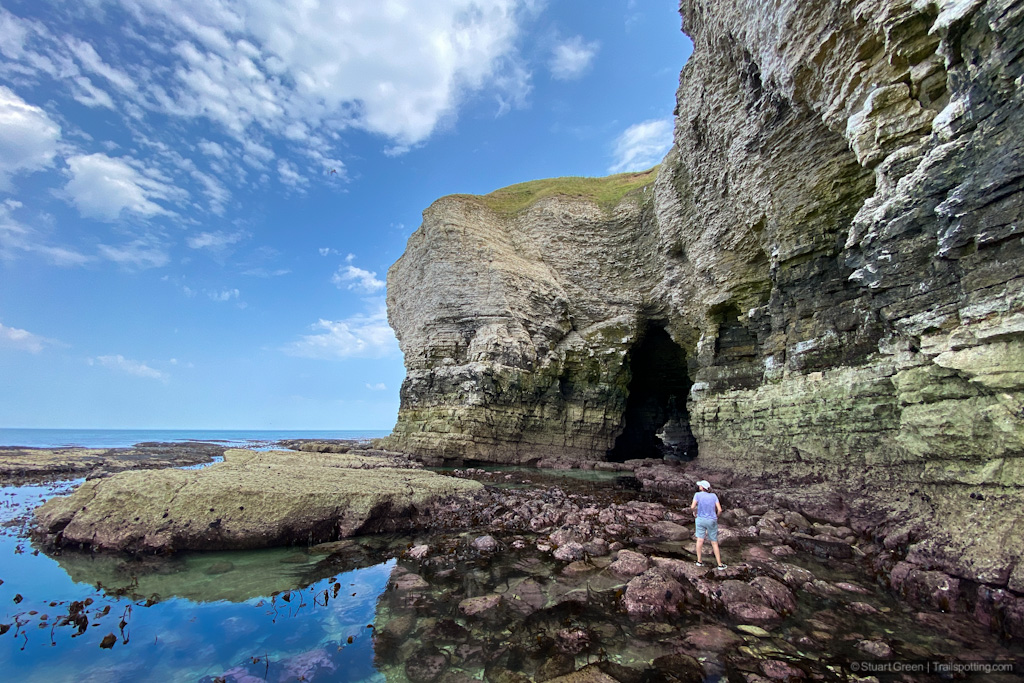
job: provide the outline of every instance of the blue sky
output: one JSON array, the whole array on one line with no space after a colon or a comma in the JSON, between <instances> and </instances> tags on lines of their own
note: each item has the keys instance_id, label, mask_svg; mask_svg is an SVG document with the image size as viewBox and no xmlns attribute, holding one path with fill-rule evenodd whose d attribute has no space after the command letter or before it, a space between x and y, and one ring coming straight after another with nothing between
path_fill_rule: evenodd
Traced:
<instances>
[{"instance_id":1,"label":"blue sky","mask_svg":"<svg viewBox=\"0 0 1024 683\"><path fill-rule=\"evenodd\" d=\"M482 193L530 179L569 175L595 176L650 167L668 150L677 76L690 51L673 0L595 0L587 3L550 0L281 0L0 0L0 427L255 429L389 429L394 423L404 369L384 312L385 276L431 201L450 193Z\"/></svg>"}]
</instances>

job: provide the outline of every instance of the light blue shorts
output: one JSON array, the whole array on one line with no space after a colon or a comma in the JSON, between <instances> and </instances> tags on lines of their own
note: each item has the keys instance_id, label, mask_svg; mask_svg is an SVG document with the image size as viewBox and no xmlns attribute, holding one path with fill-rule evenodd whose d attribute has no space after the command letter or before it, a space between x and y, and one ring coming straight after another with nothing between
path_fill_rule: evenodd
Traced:
<instances>
[{"instance_id":1,"label":"light blue shorts","mask_svg":"<svg viewBox=\"0 0 1024 683\"><path fill-rule=\"evenodd\" d=\"M710 542L718 542L718 523L716 518L697 517L695 523L696 535L698 539L706 537Z\"/></svg>"}]
</instances>

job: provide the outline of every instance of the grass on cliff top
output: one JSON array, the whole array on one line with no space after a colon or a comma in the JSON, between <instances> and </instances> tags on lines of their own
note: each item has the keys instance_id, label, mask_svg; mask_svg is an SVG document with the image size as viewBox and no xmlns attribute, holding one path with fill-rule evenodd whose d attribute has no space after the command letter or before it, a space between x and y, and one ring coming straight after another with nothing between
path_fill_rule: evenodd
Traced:
<instances>
[{"instance_id":1,"label":"grass on cliff top","mask_svg":"<svg viewBox=\"0 0 1024 683\"><path fill-rule=\"evenodd\" d=\"M646 171L618 174L600 178L586 177L563 177L531 181L514 185L499 189L486 195L455 195L459 197L473 198L497 213L504 214L513 214L528 208L542 199L555 196L589 198L605 209L610 209L616 205L627 195L653 183L660 167L656 166Z\"/></svg>"}]
</instances>

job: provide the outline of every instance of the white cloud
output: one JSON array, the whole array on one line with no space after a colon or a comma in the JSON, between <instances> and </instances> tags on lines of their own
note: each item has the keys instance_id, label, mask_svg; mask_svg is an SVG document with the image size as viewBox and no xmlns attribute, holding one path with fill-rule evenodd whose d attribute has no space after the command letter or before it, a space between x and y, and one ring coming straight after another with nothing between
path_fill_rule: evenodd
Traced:
<instances>
[{"instance_id":1,"label":"white cloud","mask_svg":"<svg viewBox=\"0 0 1024 683\"><path fill-rule=\"evenodd\" d=\"M230 192L219 180L212 176L196 169L192 169L189 174L201 185L203 192L209 200L209 208L212 213L219 216L223 214L227 203L231 196Z\"/></svg>"},{"instance_id":2,"label":"white cloud","mask_svg":"<svg viewBox=\"0 0 1024 683\"><path fill-rule=\"evenodd\" d=\"M285 184L289 186L298 188L308 184L308 179L301 175L295 165L281 158L278 163L278 171L280 180Z\"/></svg>"},{"instance_id":3,"label":"white cloud","mask_svg":"<svg viewBox=\"0 0 1024 683\"><path fill-rule=\"evenodd\" d=\"M617 138L614 144L615 163L609 167L609 173L646 170L659 163L672 145L673 122L671 118L646 121L629 127Z\"/></svg>"},{"instance_id":4,"label":"white cloud","mask_svg":"<svg viewBox=\"0 0 1024 683\"><path fill-rule=\"evenodd\" d=\"M444 117L451 115L468 93L494 87L497 80L510 65L506 58L514 54L520 15L531 3L520 0L435 0L429 4L412 0L330 0L301 3L269 3L258 0L120 0L142 24L160 29L167 37L159 48L173 60L173 79L157 88L155 74L144 70L135 80L142 85L139 96L150 107L172 115L213 119L240 140L254 126L284 138L301 141L314 129L355 127L382 135L400 145L413 145L426 139ZM88 52L76 43L75 58L92 72L111 78Z\"/></svg>"},{"instance_id":5,"label":"white cloud","mask_svg":"<svg viewBox=\"0 0 1024 683\"><path fill-rule=\"evenodd\" d=\"M332 282L339 288L346 287L347 289L369 294L375 293L385 288L386 283L376 277L376 272L367 271L349 264L341 267L332 277Z\"/></svg>"},{"instance_id":6,"label":"white cloud","mask_svg":"<svg viewBox=\"0 0 1024 683\"><path fill-rule=\"evenodd\" d=\"M575 36L555 46L549 66L553 77L559 80L571 80L581 77L590 66L597 54L599 47L599 42L595 41L585 42L581 36Z\"/></svg>"},{"instance_id":7,"label":"white cloud","mask_svg":"<svg viewBox=\"0 0 1024 683\"><path fill-rule=\"evenodd\" d=\"M98 248L101 256L124 267L141 269L166 266L171 257L164 246L142 240L136 240L120 246L114 246L101 244Z\"/></svg>"},{"instance_id":8,"label":"white cloud","mask_svg":"<svg viewBox=\"0 0 1024 683\"><path fill-rule=\"evenodd\" d=\"M186 240L187 245L193 249L207 249L213 251L221 251L245 239L248 235L243 231L238 231L230 233L222 231L216 231L212 232L203 232L196 235L189 236Z\"/></svg>"},{"instance_id":9,"label":"white cloud","mask_svg":"<svg viewBox=\"0 0 1024 683\"><path fill-rule=\"evenodd\" d=\"M397 340L387 321L386 311L382 304L378 310L368 315L356 315L343 320L335 321L322 319L312 326L316 333L304 336L299 340L286 346L283 351L290 355L309 358L331 360L353 357L366 358L379 358L391 355L398 351Z\"/></svg>"},{"instance_id":10,"label":"white cloud","mask_svg":"<svg viewBox=\"0 0 1024 683\"><path fill-rule=\"evenodd\" d=\"M236 288L234 289L227 289L215 291L208 291L207 294L211 300L218 302L227 302L240 297L240 291Z\"/></svg>"},{"instance_id":11,"label":"white cloud","mask_svg":"<svg viewBox=\"0 0 1024 683\"><path fill-rule=\"evenodd\" d=\"M84 69L103 78L121 91L127 93L133 93L137 88L135 82L128 74L105 63L91 44L69 36L66 40L67 46Z\"/></svg>"},{"instance_id":12,"label":"white cloud","mask_svg":"<svg viewBox=\"0 0 1024 683\"><path fill-rule=\"evenodd\" d=\"M103 107L109 109L114 109L115 105L113 100L107 92L95 86L89 78L85 76L78 76L73 81L76 87L73 90L72 95L74 99L85 106L92 108L97 107Z\"/></svg>"},{"instance_id":13,"label":"white cloud","mask_svg":"<svg viewBox=\"0 0 1024 683\"><path fill-rule=\"evenodd\" d=\"M108 221L116 220L124 212L146 217L173 214L156 202L181 199L185 195L184 191L173 186L154 169L149 169L130 157L115 158L99 153L73 156L67 159L71 178L65 187L66 194L82 216Z\"/></svg>"},{"instance_id":14,"label":"white cloud","mask_svg":"<svg viewBox=\"0 0 1024 683\"><path fill-rule=\"evenodd\" d=\"M385 383L374 383L376 384L365 383L366 388L372 391L384 391L388 389Z\"/></svg>"},{"instance_id":15,"label":"white cloud","mask_svg":"<svg viewBox=\"0 0 1024 683\"><path fill-rule=\"evenodd\" d=\"M141 362L125 358L119 354L117 355L107 355L88 359L89 365L96 365L113 370L138 377L163 381L168 380L168 375Z\"/></svg>"},{"instance_id":16,"label":"white cloud","mask_svg":"<svg viewBox=\"0 0 1024 683\"><path fill-rule=\"evenodd\" d=\"M53 265L62 266L80 266L95 260L95 258L81 253L71 248L46 243L46 239L38 231L23 224L13 216L14 211L22 208L22 203L8 199L0 203L0 259L12 260L22 253L34 253L42 256Z\"/></svg>"},{"instance_id":17,"label":"white cloud","mask_svg":"<svg viewBox=\"0 0 1024 683\"><path fill-rule=\"evenodd\" d=\"M27 351L34 354L40 352L48 345L54 344L53 341L29 332L23 329L8 327L0 323L0 347L12 348L18 350Z\"/></svg>"},{"instance_id":18,"label":"white cloud","mask_svg":"<svg viewBox=\"0 0 1024 683\"><path fill-rule=\"evenodd\" d=\"M198 143L197 146L203 153L214 158L223 160L228 158L227 152L221 144L207 140L203 140Z\"/></svg>"},{"instance_id":19,"label":"white cloud","mask_svg":"<svg viewBox=\"0 0 1024 683\"><path fill-rule=\"evenodd\" d=\"M41 108L28 104L7 87L0 86L0 190L9 190L12 176L22 173L29 173L50 167L57 152L57 144L61 136L61 128Z\"/></svg>"}]
</instances>

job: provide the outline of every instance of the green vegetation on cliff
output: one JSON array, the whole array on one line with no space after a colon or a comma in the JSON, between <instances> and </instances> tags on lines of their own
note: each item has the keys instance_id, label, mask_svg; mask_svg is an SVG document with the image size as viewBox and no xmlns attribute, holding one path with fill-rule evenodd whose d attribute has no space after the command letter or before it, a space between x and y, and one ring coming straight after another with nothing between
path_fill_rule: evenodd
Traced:
<instances>
[{"instance_id":1,"label":"green vegetation on cliff","mask_svg":"<svg viewBox=\"0 0 1024 683\"><path fill-rule=\"evenodd\" d=\"M517 213L535 204L542 199L557 196L586 198L592 200L605 209L610 209L616 205L626 196L653 184L659 167L655 166L647 171L612 175L605 177L563 177L531 181L502 188L483 196L469 195L454 195L463 198L473 198L497 213L509 215Z\"/></svg>"}]
</instances>

